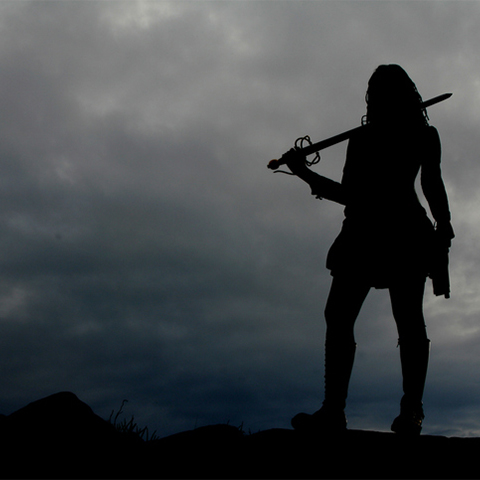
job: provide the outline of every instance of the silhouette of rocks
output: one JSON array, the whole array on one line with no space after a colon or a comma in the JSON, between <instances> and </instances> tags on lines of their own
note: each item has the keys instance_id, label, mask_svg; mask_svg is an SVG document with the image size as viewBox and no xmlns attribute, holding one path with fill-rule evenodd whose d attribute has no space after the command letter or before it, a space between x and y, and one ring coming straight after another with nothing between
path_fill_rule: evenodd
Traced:
<instances>
[{"instance_id":1,"label":"silhouette of rocks","mask_svg":"<svg viewBox=\"0 0 480 480\"><path fill-rule=\"evenodd\" d=\"M127 451L134 452L137 443L124 437L108 422L96 415L88 405L79 400L77 396L69 392L61 392L33 402L7 416L0 419L0 438L4 460L2 467L2 478L93 478L109 477L120 470L114 458Z\"/></svg>"},{"instance_id":2,"label":"silhouette of rocks","mask_svg":"<svg viewBox=\"0 0 480 480\"><path fill-rule=\"evenodd\" d=\"M90 407L70 392L62 392L34 402L7 416L0 415L1 466L3 478L478 478L479 474L476 459L480 446L480 438L465 438L423 435L413 439L406 439L389 432L350 430L339 436L306 436L292 430L275 428L247 435L238 428L230 425L211 425L145 442L137 436L119 433L112 425L95 414Z\"/></svg>"}]
</instances>

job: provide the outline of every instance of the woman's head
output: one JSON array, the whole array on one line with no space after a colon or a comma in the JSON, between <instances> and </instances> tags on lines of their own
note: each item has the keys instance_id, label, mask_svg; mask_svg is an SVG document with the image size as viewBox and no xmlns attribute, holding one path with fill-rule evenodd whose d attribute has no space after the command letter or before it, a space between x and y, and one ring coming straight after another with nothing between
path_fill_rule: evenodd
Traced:
<instances>
[{"instance_id":1,"label":"woman's head","mask_svg":"<svg viewBox=\"0 0 480 480\"><path fill-rule=\"evenodd\" d=\"M381 122L381 124L390 123L399 125L407 123L411 125L428 125L428 118L424 109L421 108L422 99L415 85L403 68L398 65L392 64L387 65L380 65L373 73L368 83L368 87L365 98L367 105L366 123L373 123Z\"/></svg>"}]
</instances>

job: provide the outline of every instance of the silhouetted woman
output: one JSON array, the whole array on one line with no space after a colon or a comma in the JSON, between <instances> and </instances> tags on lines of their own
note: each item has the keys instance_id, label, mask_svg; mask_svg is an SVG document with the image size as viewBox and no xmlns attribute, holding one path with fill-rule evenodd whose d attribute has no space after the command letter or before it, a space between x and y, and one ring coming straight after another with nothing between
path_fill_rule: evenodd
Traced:
<instances>
[{"instance_id":1,"label":"silhouetted woman","mask_svg":"<svg viewBox=\"0 0 480 480\"><path fill-rule=\"evenodd\" d=\"M398 331L404 393L400 405L400 414L391 425L394 432L408 434L420 434L424 415L422 401L430 348L423 313L423 298L426 279L435 267L436 258L433 254L440 245L448 250L454 236L447 196L440 170L441 148L437 130L429 124L425 110L421 108L422 100L415 85L404 70L399 65L380 65L368 81L366 124L359 133L350 139L341 183L334 182L308 169L303 158L293 148L283 156L292 172L310 185L315 196L326 198L345 205L345 219L340 233L329 250L326 263L333 279L325 310L327 328L325 346L325 398L321 409L311 415L300 413L292 419L293 428L300 430L322 429L345 430L347 422L344 410L355 353L354 324L370 288L388 288L394 317ZM417 197L414 182L421 171L421 186L437 225L435 230Z\"/></svg>"}]
</instances>

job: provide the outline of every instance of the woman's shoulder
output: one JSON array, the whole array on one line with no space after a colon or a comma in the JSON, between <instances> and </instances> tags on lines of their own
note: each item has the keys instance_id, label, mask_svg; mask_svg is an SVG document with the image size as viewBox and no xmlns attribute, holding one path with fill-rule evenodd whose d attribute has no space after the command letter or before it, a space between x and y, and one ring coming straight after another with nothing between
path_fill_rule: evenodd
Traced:
<instances>
[{"instance_id":1,"label":"woman's shoulder","mask_svg":"<svg viewBox=\"0 0 480 480\"><path fill-rule=\"evenodd\" d=\"M415 145L419 147L423 147L430 148L441 143L437 128L431 125L427 125L420 127L402 126L395 128L387 125L379 126L368 124L357 131L349 140L349 150L355 150L376 144L383 145L393 143L401 143L407 145Z\"/></svg>"},{"instance_id":2,"label":"woman's shoulder","mask_svg":"<svg viewBox=\"0 0 480 480\"><path fill-rule=\"evenodd\" d=\"M422 138L423 138L427 146L438 145L440 144L440 139L438 131L435 126L429 125L427 126L422 128L421 131Z\"/></svg>"},{"instance_id":3,"label":"woman's shoulder","mask_svg":"<svg viewBox=\"0 0 480 480\"><path fill-rule=\"evenodd\" d=\"M439 134L437 129L435 126L431 125L426 125L428 126L424 127L424 131L425 135L430 137L439 138Z\"/></svg>"},{"instance_id":4,"label":"woman's shoulder","mask_svg":"<svg viewBox=\"0 0 480 480\"><path fill-rule=\"evenodd\" d=\"M406 142L417 150L431 150L439 148L440 144L440 138L437 129L433 126L427 125L425 126L419 127L408 130L406 130L402 136Z\"/></svg>"}]
</instances>

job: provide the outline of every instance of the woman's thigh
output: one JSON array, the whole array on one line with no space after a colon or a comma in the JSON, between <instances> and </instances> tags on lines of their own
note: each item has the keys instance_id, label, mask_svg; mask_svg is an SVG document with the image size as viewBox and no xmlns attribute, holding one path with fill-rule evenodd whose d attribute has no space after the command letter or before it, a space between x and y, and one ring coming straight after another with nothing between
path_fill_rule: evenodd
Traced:
<instances>
[{"instance_id":1,"label":"woman's thigh","mask_svg":"<svg viewBox=\"0 0 480 480\"><path fill-rule=\"evenodd\" d=\"M423 302L425 286L425 278L420 278L389 287L393 315L396 323L400 340L407 340L419 341L427 339L426 327L423 312Z\"/></svg>"},{"instance_id":2,"label":"woman's thigh","mask_svg":"<svg viewBox=\"0 0 480 480\"><path fill-rule=\"evenodd\" d=\"M325 318L327 326L327 340L347 340L354 341L354 325L366 297L371 287L360 280L350 278L334 277L332 283L325 310Z\"/></svg>"}]
</instances>

